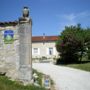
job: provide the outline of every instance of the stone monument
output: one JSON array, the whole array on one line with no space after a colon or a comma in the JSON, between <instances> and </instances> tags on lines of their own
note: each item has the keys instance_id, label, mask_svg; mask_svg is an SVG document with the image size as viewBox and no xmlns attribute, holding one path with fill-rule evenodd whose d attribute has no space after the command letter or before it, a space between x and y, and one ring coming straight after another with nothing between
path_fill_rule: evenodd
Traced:
<instances>
[{"instance_id":1,"label":"stone monument","mask_svg":"<svg viewBox=\"0 0 90 90\"><path fill-rule=\"evenodd\" d=\"M32 44L31 40L32 36L32 29L31 31L32 27L32 21L30 17L29 19L29 11L28 7L24 7L23 12L23 16L19 18L18 28L19 42L19 80L23 82L24 84L28 84L31 83L32 79Z\"/></svg>"}]
</instances>

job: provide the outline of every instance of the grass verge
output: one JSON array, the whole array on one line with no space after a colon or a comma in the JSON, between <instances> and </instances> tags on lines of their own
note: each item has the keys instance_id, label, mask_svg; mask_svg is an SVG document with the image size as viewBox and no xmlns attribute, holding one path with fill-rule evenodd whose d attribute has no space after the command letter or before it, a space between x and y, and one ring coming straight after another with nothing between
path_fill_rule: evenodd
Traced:
<instances>
[{"instance_id":1,"label":"grass verge","mask_svg":"<svg viewBox=\"0 0 90 90\"><path fill-rule=\"evenodd\" d=\"M42 86L42 79L44 74L41 73L34 69L33 68L33 72L37 74L38 78L37 77L38 84Z\"/></svg>"},{"instance_id":2,"label":"grass verge","mask_svg":"<svg viewBox=\"0 0 90 90\"><path fill-rule=\"evenodd\" d=\"M44 88L35 86L33 85L29 85L25 86L21 84L18 82L9 80L9 78L5 76L0 76L0 90L46 90Z\"/></svg>"},{"instance_id":3,"label":"grass verge","mask_svg":"<svg viewBox=\"0 0 90 90\"><path fill-rule=\"evenodd\" d=\"M42 86L42 83L43 75L46 75L42 73L37 71L38 70L33 69L33 72L37 74L38 77L37 80L40 86ZM55 90L55 86L53 85L55 85L54 81L50 78L51 85L51 89L49 90Z\"/></svg>"},{"instance_id":4,"label":"grass verge","mask_svg":"<svg viewBox=\"0 0 90 90\"><path fill-rule=\"evenodd\" d=\"M90 62L86 63L76 64L70 64L66 65L66 66L74 68L83 70L88 71L90 72Z\"/></svg>"}]
</instances>

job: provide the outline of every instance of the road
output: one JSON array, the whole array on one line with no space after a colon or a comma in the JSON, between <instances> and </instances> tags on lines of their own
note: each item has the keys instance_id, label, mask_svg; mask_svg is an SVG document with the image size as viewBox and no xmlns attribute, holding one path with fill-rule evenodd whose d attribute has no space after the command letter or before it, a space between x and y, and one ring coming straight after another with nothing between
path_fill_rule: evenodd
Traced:
<instances>
[{"instance_id":1,"label":"road","mask_svg":"<svg viewBox=\"0 0 90 90\"><path fill-rule=\"evenodd\" d=\"M88 72L80 70L74 69L67 67L54 65L49 63L33 63L33 68L38 70L39 71L44 73L45 74L50 75L50 76L53 80L55 83L56 90L90 90L90 72Z\"/></svg>"}]
</instances>

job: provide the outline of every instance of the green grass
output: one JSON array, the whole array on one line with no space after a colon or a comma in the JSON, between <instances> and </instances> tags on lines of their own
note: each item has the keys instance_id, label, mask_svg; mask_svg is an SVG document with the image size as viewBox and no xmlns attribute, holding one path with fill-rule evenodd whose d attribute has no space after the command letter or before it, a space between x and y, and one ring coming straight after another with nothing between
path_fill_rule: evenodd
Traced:
<instances>
[{"instance_id":1,"label":"green grass","mask_svg":"<svg viewBox=\"0 0 90 90\"><path fill-rule=\"evenodd\" d=\"M34 73L35 73L39 76L38 79L39 84L42 85L42 81L43 75L44 75L46 74L41 74L43 73L36 71L38 70L33 69ZM51 85L54 85L54 82L50 77L51 81Z\"/></svg>"},{"instance_id":2,"label":"green grass","mask_svg":"<svg viewBox=\"0 0 90 90\"><path fill-rule=\"evenodd\" d=\"M29 85L25 86L16 81L14 81L8 80L10 79L4 76L0 76L0 90L45 90L45 89L41 87L37 87L33 85Z\"/></svg>"},{"instance_id":3,"label":"green grass","mask_svg":"<svg viewBox=\"0 0 90 90\"><path fill-rule=\"evenodd\" d=\"M34 73L36 73L38 76L38 80L37 80L40 86L41 85L42 87L42 81L43 75L44 75L46 74L41 74L43 73L36 71L38 70L33 69ZM50 77L51 83L51 85L54 86L54 82Z\"/></svg>"},{"instance_id":4,"label":"green grass","mask_svg":"<svg viewBox=\"0 0 90 90\"><path fill-rule=\"evenodd\" d=\"M35 70L32 71L38 75L38 80L37 80L40 86L41 87L35 86L32 84L33 85L28 85L24 86L21 82L17 81L13 81L8 78L9 77L4 76L0 76L0 90L46 90L46 89L42 87L42 79L44 74L41 73ZM53 81L51 82L52 84L50 85L53 85Z\"/></svg>"},{"instance_id":5,"label":"green grass","mask_svg":"<svg viewBox=\"0 0 90 90\"><path fill-rule=\"evenodd\" d=\"M83 70L88 71L90 72L90 62L86 63L76 64L70 64L66 65L66 66L79 69Z\"/></svg>"},{"instance_id":6,"label":"green grass","mask_svg":"<svg viewBox=\"0 0 90 90\"><path fill-rule=\"evenodd\" d=\"M34 69L33 68L33 72L37 74L38 77L37 80L40 86L41 84L42 86L42 79L44 74L41 73Z\"/></svg>"}]
</instances>

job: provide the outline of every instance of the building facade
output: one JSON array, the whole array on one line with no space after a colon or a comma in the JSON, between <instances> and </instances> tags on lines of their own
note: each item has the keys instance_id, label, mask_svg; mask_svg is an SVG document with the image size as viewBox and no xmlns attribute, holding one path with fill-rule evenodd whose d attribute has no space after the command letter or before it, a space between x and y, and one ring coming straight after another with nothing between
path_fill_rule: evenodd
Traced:
<instances>
[{"instance_id":1,"label":"building facade","mask_svg":"<svg viewBox=\"0 0 90 90\"><path fill-rule=\"evenodd\" d=\"M32 57L35 58L56 58L58 55L58 53L55 46L55 42L57 41L58 37L56 36L33 36L32 39Z\"/></svg>"}]
</instances>

